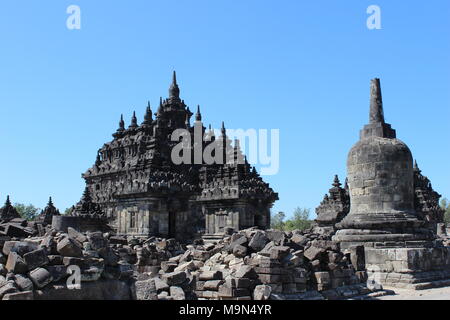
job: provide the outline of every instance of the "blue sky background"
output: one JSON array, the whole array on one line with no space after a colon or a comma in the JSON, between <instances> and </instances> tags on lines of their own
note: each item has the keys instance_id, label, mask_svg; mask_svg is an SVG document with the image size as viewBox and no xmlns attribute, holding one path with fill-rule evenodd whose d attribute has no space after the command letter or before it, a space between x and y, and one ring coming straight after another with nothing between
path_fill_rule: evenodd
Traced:
<instances>
[{"instance_id":1,"label":"blue sky background","mask_svg":"<svg viewBox=\"0 0 450 320\"><path fill-rule=\"evenodd\" d=\"M193 110L200 103L204 121L218 128L223 119L229 128L280 128L280 169L278 175L264 177L280 195L273 209L291 214L296 206L315 209L329 188L335 173L345 178L347 152L358 139L359 131L368 119L370 78L381 77L386 119L397 131L398 137L408 144L425 175L429 176L438 192L450 198L450 89L450 4L449 0L411 1L352 0L338 1L211 0L167 1L99 1L83 0L35 1L5 0L0 3L0 163L0 202L10 193L13 202L31 203L42 208L51 194L56 205L62 210L79 201L84 185L80 175L95 162L96 152L116 129L120 114L124 113L127 125L134 109L141 123L147 100L156 107L160 96L166 97L172 70L177 70L182 97ZM382 30L368 30L366 8L373 3L381 7ZM66 9L71 3L81 7L81 30L68 30Z\"/></svg>"}]
</instances>

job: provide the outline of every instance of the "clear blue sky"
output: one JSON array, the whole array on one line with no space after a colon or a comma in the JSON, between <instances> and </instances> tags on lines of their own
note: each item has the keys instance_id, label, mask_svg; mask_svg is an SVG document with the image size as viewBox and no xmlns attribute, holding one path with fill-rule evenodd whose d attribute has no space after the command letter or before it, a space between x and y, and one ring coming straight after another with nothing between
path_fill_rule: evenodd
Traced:
<instances>
[{"instance_id":1,"label":"clear blue sky","mask_svg":"<svg viewBox=\"0 0 450 320\"><path fill-rule=\"evenodd\" d=\"M147 100L156 106L160 96L166 97L172 70L177 70L182 97L193 110L200 103L205 122L218 128L222 119L230 128L280 128L280 170L277 176L264 177L280 195L273 209L291 214L296 206L314 209L329 189L334 173L345 178L347 153L358 138L359 131L368 120L369 83L371 78L381 77L386 119L397 131L398 137L408 144L425 175L429 176L436 190L450 198L450 18L449 0L411 1L351 0L339 1L211 0L169 1L99 1L83 0L35 1L5 0L0 3L0 151L0 202L10 193L13 202L31 203L42 208L51 194L57 207L63 210L79 200L84 186L81 173L93 164L97 151L116 129L120 114L124 113L127 125L134 109L141 123ZM366 9L371 3L381 7L382 30L368 30ZM71 3L81 7L81 30L68 30L66 9Z\"/></svg>"}]
</instances>

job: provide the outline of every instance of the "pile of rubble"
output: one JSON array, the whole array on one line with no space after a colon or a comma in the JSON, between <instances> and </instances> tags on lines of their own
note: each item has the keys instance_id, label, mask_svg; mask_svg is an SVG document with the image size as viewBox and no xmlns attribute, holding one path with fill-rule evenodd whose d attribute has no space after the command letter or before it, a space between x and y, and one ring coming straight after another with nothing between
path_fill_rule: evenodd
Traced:
<instances>
[{"instance_id":1,"label":"pile of rubble","mask_svg":"<svg viewBox=\"0 0 450 320\"><path fill-rule=\"evenodd\" d=\"M89 232L85 234L80 233L70 227L67 234L50 229L42 237L31 237L19 239L6 235L0 236L0 298L5 300L18 299L46 298L46 292L63 288L67 288L67 278L74 274L73 286L79 285L78 280L83 283L113 280L127 281L131 279L133 274L133 260L129 258L135 256L130 248L114 241L114 237L109 237L100 232Z\"/></svg>"},{"instance_id":2,"label":"pile of rubble","mask_svg":"<svg viewBox=\"0 0 450 320\"><path fill-rule=\"evenodd\" d=\"M8 222L10 230L0 236L0 299L10 300L15 299L102 298L152 300L230 299L235 300L300 299L337 299L366 294L370 291L365 285L367 279L364 262L364 247L358 247L342 252L338 243L331 241L329 236L308 232L285 232L274 230L265 231L252 228L236 232L216 243L205 243L200 239L186 245L181 244L174 239L124 237L98 231L82 233L70 227L67 233L56 231L49 226L45 227L44 234L31 223L14 219ZM82 290L72 290L68 295L67 280L75 272L73 266L79 267ZM107 295L107 289L98 289L112 284L121 288L120 293L112 297ZM22 233L11 233L14 228L30 231L25 239ZM94 288L103 292L94 295L86 292Z\"/></svg>"},{"instance_id":3,"label":"pile of rubble","mask_svg":"<svg viewBox=\"0 0 450 320\"><path fill-rule=\"evenodd\" d=\"M363 247L355 247L345 252L341 252L339 244L322 235L297 231L287 233L274 230L263 231L252 228L235 233L217 243L195 243L187 246L184 252L172 250L173 256L157 265L161 257L156 254L172 241L150 242L134 247L141 254L140 261L151 261L153 270L140 273L134 287L135 299L157 299L172 300L195 299L252 300L283 299L336 299L367 294L371 291L365 286L366 278ZM169 251L162 250L168 256Z\"/></svg>"}]
</instances>

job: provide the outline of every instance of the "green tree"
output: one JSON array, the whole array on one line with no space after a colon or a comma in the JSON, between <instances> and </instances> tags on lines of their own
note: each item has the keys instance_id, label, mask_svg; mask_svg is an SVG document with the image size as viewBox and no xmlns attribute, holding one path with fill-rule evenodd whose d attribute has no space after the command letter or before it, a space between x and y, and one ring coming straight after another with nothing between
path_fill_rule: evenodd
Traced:
<instances>
[{"instance_id":1,"label":"green tree","mask_svg":"<svg viewBox=\"0 0 450 320\"><path fill-rule=\"evenodd\" d=\"M309 218L310 214L310 209L302 208L298 207L294 210L293 217L293 218L286 221L284 226L286 231L299 230L303 230L307 229L311 227L312 222Z\"/></svg>"},{"instance_id":2,"label":"green tree","mask_svg":"<svg viewBox=\"0 0 450 320\"><path fill-rule=\"evenodd\" d=\"M449 224L450 222L450 203L447 198L443 198L440 203L441 208L444 210L445 210L444 218L444 222L447 224Z\"/></svg>"},{"instance_id":3,"label":"green tree","mask_svg":"<svg viewBox=\"0 0 450 320\"><path fill-rule=\"evenodd\" d=\"M284 230L284 226L285 222L284 223L285 216L284 212L279 212L276 214L272 215L271 220L271 228L273 229Z\"/></svg>"},{"instance_id":4,"label":"green tree","mask_svg":"<svg viewBox=\"0 0 450 320\"><path fill-rule=\"evenodd\" d=\"M24 219L31 220L35 218L39 213L42 210L38 208L31 204L27 205L20 203L15 203L14 206L17 211L22 218Z\"/></svg>"}]
</instances>

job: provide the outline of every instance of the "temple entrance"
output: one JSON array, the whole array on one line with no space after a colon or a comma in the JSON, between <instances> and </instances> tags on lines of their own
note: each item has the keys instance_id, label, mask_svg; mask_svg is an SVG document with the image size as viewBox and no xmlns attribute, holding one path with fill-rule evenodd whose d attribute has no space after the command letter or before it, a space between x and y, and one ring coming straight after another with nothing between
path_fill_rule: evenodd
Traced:
<instances>
[{"instance_id":1,"label":"temple entrance","mask_svg":"<svg viewBox=\"0 0 450 320\"><path fill-rule=\"evenodd\" d=\"M169 211L168 231L168 235L170 238L174 238L176 235L176 213L173 211Z\"/></svg>"}]
</instances>

